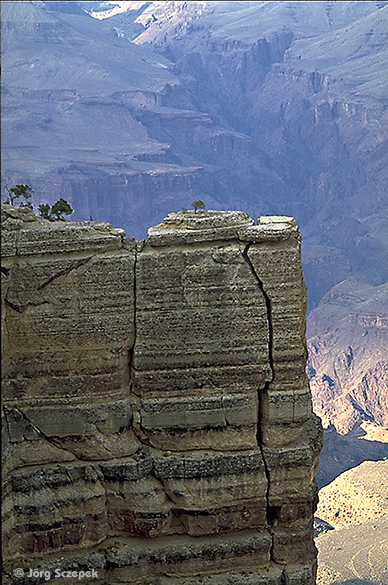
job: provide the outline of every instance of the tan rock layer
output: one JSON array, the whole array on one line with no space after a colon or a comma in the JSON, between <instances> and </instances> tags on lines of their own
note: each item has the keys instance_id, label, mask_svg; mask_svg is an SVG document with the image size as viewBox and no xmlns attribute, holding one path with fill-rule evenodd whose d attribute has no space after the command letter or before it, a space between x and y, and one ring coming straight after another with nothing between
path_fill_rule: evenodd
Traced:
<instances>
[{"instance_id":1,"label":"tan rock layer","mask_svg":"<svg viewBox=\"0 0 388 585\"><path fill-rule=\"evenodd\" d=\"M153 578L170 585L191 583L192 574L202 576L209 584L244 583L311 585L315 579L316 555L312 535L312 521L316 503L315 475L321 443L321 428L311 410L311 396L305 373L305 292L300 262L300 236L292 217L261 217L257 226L242 212L182 212L170 215L163 224L150 229L146 244L123 239L123 231L92 222L50 222L38 219L25 208L3 207L3 347L4 485L3 494L5 583L17 583L12 569L38 562L50 572L65 562L66 568L95 567L101 579L130 584Z\"/></svg>"}]
</instances>

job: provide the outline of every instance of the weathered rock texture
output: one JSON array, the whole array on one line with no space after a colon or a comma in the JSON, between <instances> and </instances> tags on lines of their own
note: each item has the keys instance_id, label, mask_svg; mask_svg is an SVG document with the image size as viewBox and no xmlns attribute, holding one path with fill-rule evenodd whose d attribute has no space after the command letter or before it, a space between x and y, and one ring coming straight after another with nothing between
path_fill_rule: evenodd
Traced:
<instances>
[{"instance_id":1,"label":"weathered rock texture","mask_svg":"<svg viewBox=\"0 0 388 585\"><path fill-rule=\"evenodd\" d=\"M305 371L305 290L300 262L300 237L294 220L289 217L260 216L258 226L243 212L183 212L172 214L160 225L150 229L146 243L123 238L124 233L105 224L90 222L51 222L36 219L27 209L3 206L3 276L4 476L3 540L7 583L24 582L13 574L14 567L39 567L46 570L95 567L101 580L111 583L211 584L244 583L309 585L315 582L316 555L312 523L316 502L315 475L321 443L321 427L311 408L311 397Z\"/></svg>"}]
</instances>

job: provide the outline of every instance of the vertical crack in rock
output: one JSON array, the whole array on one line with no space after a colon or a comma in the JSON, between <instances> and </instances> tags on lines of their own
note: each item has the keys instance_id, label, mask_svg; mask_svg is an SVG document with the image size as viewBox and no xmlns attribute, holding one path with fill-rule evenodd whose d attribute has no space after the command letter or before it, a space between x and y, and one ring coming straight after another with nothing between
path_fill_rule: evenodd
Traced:
<instances>
[{"instance_id":1,"label":"vertical crack in rock","mask_svg":"<svg viewBox=\"0 0 388 585\"><path fill-rule=\"evenodd\" d=\"M142 424L141 413L141 405L138 410L134 413L133 430L134 435L141 445L148 447L152 447L153 446L147 434L147 433ZM136 415L136 420L134 419Z\"/></svg>"},{"instance_id":2,"label":"vertical crack in rock","mask_svg":"<svg viewBox=\"0 0 388 585\"><path fill-rule=\"evenodd\" d=\"M272 376L270 380L266 382L266 389L269 384L273 382L275 377L274 369L273 354L273 336L272 317L272 313L271 300L266 292L264 288L263 283L256 272L254 267L248 255L249 247L252 245L248 243L245 247L242 253L244 258L248 264L253 276L257 282L259 286L261 292L264 297L266 305L268 326L269 330L268 351L269 360L269 364L271 369Z\"/></svg>"},{"instance_id":3,"label":"vertical crack in rock","mask_svg":"<svg viewBox=\"0 0 388 585\"><path fill-rule=\"evenodd\" d=\"M177 509L176 503L172 498L168 490L166 485L166 481L161 477L160 476L157 470L155 462L155 455L151 454L152 460L152 473L155 478L160 484L166 497L166 501L167 501L172 504L171 505L171 512L174 513L178 513L182 512L182 510L178 508Z\"/></svg>"},{"instance_id":4,"label":"vertical crack in rock","mask_svg":"<svg viewBox=\"0 0 388 585\"><path fill-rule=\"evenodd\" d=\"M141 445L148 447L152 447L152 444L142 423L142 418L141 414L142 410L142 403L141 396L136 393L132 375L135 368L133 364L135 348L137 336L137 289L136 268L138 259L138 255L144 247L144 240L135 242L134 255L134 260L133 297L134 308L133 321L133 325L134 329L132 346L129 350L128 365L129 369L130 391L130 397L133 416L132 429L135 436ZM136 396L135 400L131 399Z\"/></svg>"},{"instance_id":5,"label":"vertical crack in rock","mask_svg":"<svg viewBox=\"0 0 388 585\"><path fill-rule=\"evenodd\" d=\"M256 439L257 437L257 444L260 450L264 465L265 473L267 481L266 499L267 505L267 530L271 536L272 542L270 552L270 559L274 560L273 556L274 538L272 526L274 522L277 511L269 505L269 498L271 481L270 480L270 475L263 447L261 423L262 419L262 404L261 395L263 390L267 390L270 384L274 381L275 377L273 354L273 337L272 314L272 309L271 300L264 288L263 283L256 271L248 255L251 244L249 242L243 250L242 254L250 269L253 276L256 281L265 300L269 333L268 346L268 357L272 375L270 380L267 380L263 389L261 388L258 389L258 417Z\"/></svg>"},{"instance_id":6,"label":"vertical crack in rock","mask_svg":"<svg viewBox=\"0 0 388 585\"><path fill-rule=\"evenodd\" d=\"M2 412L4 419L6 427L6 431L8 435L9 442L11 442L11 430L7 415L7 412L9 412L9 408L8 410L4 405L2 408Z\"/></svg>"},{"instance_id":7,"label":"vertical crack in rock","mask_svg":"<svg viewBox=\"0 0 388 585\"><path fill-rule=\"evenodd\" d=\"M137 302L136 279L136 269L137 261L138 257L136 247L134 250L133 282L133 341L132 345L128 350L128 366L129 370L130 392L131 396L133 388L132 379L133 360L134 354L134 350L136 342L136 322Z\"/></svg>"}]
</instances>

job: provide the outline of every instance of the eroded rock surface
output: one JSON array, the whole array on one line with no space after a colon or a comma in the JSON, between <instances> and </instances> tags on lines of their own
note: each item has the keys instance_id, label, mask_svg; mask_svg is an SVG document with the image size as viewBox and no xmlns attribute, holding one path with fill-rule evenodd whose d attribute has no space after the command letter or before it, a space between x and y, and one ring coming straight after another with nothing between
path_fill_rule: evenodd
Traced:
<instances>
[{"instance_id":1,"label":"eroded rock surface","mask_svg":"<svg viewBox=\"0 0 388 585\"><path fill-rule=\"evenodd\" d=\"M100 579L113 584L154 582L173 585L203 582L216 585L231 583L311 585L315 582L316 559L312 524L316 501L315 475L321 444L321 427L311 408L311 396L305 372L305 290L300 263L300 237L294 220L289 217L260 216L257 226L245 212L192 211L170 214L163 223L149 230L147 242L136 242L108 225L94 222L52 222L38 219L26 209L3 206L3 365L4 463L3 516L6 583L24 582L13 574L14 567L40 567L46 570L96 568Z\"/></svg>"}]
</instances>

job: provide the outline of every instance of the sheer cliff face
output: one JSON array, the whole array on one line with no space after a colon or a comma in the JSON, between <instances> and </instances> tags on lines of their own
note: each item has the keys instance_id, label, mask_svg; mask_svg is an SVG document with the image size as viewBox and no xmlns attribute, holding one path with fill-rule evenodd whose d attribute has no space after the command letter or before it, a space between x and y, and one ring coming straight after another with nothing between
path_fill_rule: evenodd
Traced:
<instances>
[{"instance_id":1,"label":"sheer cliff face","mask_svg":"<svg viewBox=\"0 0 388 585\"><path fill-rule=\"evenodd\" d=\"M321 426L311 410L311 397L305 373L305 293L300 261L300 236L291 217L261 217L257 225L243 212L183 212L170 215L163 223L149 230L147 242L123 241L123 232L95 222L51 222L36 219L27 209L3 207L3 297L4 449L3 523L6 582L14 583L13 568L39 565L52 572L56 568L94 567L102 580L137 584L153 577L171 585L188 583L195 573L215 585L222 585L246 572L246 582L313 584L316 558L312 537L312 518L316 503L315 475L321 443Z\"/></svg>"}]
</instances>

